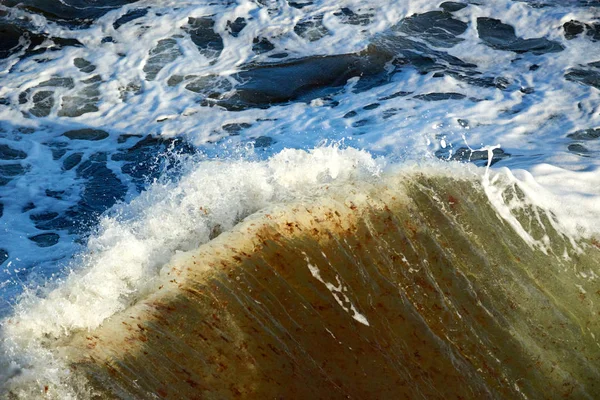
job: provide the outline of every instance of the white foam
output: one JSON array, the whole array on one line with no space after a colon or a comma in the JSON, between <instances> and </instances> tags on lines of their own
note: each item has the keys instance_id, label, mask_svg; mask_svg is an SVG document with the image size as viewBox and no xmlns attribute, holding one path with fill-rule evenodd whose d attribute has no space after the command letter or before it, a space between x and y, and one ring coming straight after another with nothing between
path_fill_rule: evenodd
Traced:
<instances>
[{"instance_id":1,"label":"white foam","mask_svg":"<svg viewBox=\"0 0 600 400\"><path fill-rule=\"evenodd\" d=\"M600 234L600 167L592 166L584 171L574 171L544 163L532 167L529 171L523 170L515 170L511 173L522 183L521 187L528 198L535 199L536 204L548 210L552 211L570 236L579 237L587 237Z\"/></svg>"}]
</instances>

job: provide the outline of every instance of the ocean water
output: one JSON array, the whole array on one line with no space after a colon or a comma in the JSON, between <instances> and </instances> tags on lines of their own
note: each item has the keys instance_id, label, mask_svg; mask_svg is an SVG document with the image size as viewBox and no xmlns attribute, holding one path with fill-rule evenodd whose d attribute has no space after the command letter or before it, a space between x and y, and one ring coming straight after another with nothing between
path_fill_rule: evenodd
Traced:
<instances>
[{"instance_id":1,"label":"ocean water","mask_svg":"<svg viewBox=\"0 0 600 400\"><path fill-rule=\"evenodd\" d=\"M600 2L588 0L552 1L386 1L366 0L78 1L8 0L0 4L0 394L9 398L229 398L233 397L482 398L555 397L598 398L600 231Z\"/></svg>"}]
</instances>

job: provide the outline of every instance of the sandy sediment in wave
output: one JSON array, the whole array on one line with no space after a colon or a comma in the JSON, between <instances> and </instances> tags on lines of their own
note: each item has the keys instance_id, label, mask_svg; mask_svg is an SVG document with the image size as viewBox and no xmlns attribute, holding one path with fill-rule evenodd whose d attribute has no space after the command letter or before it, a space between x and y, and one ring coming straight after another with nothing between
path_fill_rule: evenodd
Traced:
<instances>
[{"instance_id":1,"label":"sandy sediment in wave","mask_svg":"<svg viewBox=\"0 0 600 400\"><path fill-rule=\"evenodd\" d=\"M554 231L549 220L524 211L518 218L533 236L547 236L553 244L546 253L524 241L511 226L498 217L478 181L411 172L386 178L385 183L348 185L331 189L329 198L277 207L250 217L236 227L174 262L164 285L152 295L111 318L95 331L81 333L60 344L62 354L69 358L73 375L84 376L99 398L348 398L593 398L600 393L600 329L598 284L579 275L580 271L598 270L600 251L592 245L573 246L571 241Z\"/></svg>"}]
</instances>

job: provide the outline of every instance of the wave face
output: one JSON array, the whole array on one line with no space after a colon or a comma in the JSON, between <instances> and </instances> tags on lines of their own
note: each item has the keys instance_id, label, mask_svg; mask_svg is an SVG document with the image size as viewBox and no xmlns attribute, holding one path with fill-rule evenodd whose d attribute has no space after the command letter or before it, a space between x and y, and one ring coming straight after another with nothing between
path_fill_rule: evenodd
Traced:
<instances>
[{"instance_id":1,"label":"wave face","mask_svg":"<svg viewBox=\"0 0 600 400\"><path fill-rule=\"evenodd\" d=\"M600 259L598 243L574 242L562 233L552 214L536 207L524 207L514 214L516 222L530 233L530 242L497 212L479 178L450 176L447 171L424 168L386 175L378 183L356 180L328 187L326 194L312 201L297 201L263 210L199 248L179 255L170 263L157 290L92 331L77 332L52 344L55 357L68 360L70 384L80 381L79 393L94 398L473 398L595 398L600 391L600 350L596 275ZM508 184L501 190L505 199L525 198L519 188Z\"/></svg>"}]
</instances>

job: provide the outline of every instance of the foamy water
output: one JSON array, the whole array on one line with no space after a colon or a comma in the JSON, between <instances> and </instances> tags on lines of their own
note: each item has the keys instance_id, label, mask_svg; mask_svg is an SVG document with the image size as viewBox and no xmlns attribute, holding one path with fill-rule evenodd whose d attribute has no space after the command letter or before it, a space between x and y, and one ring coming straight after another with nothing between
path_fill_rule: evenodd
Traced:
<instances>
[{"instance_id":1,"label":"foamy water","mask_svg":"<svg viewBox=\"0 0 600 400\"><path fill-rule=\"evenodd\" d=\"M438 1L378 1L302 2L241 0L236 2L142 1L104 10L96 20L72 24L17 7L0 6L0 18L44 38L23 37L0 63L0 253L3 327L4 379L64 382L65 372L46 344L76 330L94 328L158 286L162 269L177 253L191 250L255 212L273 204L316 198L333 182L372 181L398 168L450 169L454 175L473 174L486 183L488 197L500 215L532 246L543 251L548 245L543 238L534 237L511 216L533 204L548 212L560 232L574 240L599 233L600 217L600 96L599 41L600 11L594 2L555 2L543 7L534 2L492 1L474 4L421 21L412 15L441 10ZM526 196L520 200L503 198L504 188L517 185ZM472 162L482 170L437 160ZM500 22L515 27L513 40L509 31L496 28Z\"/></svg>"}]
</instances>

